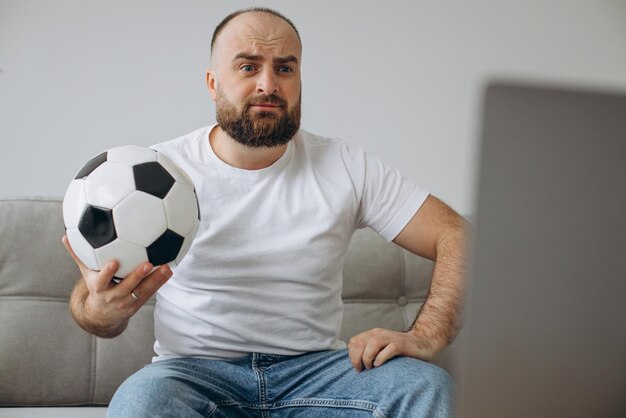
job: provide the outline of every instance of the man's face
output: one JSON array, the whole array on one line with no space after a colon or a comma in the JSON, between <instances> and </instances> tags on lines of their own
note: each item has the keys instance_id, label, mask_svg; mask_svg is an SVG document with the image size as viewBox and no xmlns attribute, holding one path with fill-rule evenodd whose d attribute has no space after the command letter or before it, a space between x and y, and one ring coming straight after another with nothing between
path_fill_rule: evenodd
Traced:
<instances>
[{"instance_id":1,"label":"man's face","mask_svg":"<svg viewBox=\"0 0 626 418\"><path fill-rule=\"evenodd\" d=\"M242 144L252 147L271 147L286 144L299 129L301 112L301 85L300 72L301 50L300 43L295 32L288 23L277 17L264 13L246 13L235 18L229 22L218 37L213 53L213 69L207 73L207 82L213 99L216 103L217 122L228 135Z\"/></svg>"}]
</instances>

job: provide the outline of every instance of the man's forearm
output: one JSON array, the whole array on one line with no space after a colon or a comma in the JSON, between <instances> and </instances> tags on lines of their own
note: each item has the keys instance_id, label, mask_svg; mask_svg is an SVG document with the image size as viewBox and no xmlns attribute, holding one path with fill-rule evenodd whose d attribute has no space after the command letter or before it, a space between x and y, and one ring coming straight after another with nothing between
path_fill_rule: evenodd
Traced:
<instances>
[{"instance_id":1,"label":"man's forearm","mask_svg":"<svg viewBox=\"0 0 626 418\"><path fill-rule=\"evenodd\" d=\"M461 324L460 315L464 289L464 280L466 265L467 224L461 217L450 230L440 240L437 245L437 251L434 269L429 294L412 327L415 332L437 342L442 348L453 340Z\"/></svg>"},{"instance_id":2,"label":"man's forearm","mask_svg":"<svg viewBox=\"0 0 626 418\"><path fill-rule=\"evenodd\" d=\"M460 326L460 314L462 302L465 271L466 247L468 229L467 222L452 209L436 197L430 195L410 221L396 237L394 242L412 253L436 261L431 282L430 292L411 329L401 332L377 328L364 332L352 337L348 345L351 361L357 371L380 366L390 359L399 356L407 356L430 361L453 340Z\"/></svg>"},{"instance_id":3,"label":"man's forearm","mask_svg":"<svg viewBox=\"0 0 626 418\"><path fill-rule=\"evenodd\" d=\"M94 318L89 315L86 305L89 292L84 279L81 279L76 285L72 293L70 300L70 310L73 317L80 327L86 331L99 337L106 338L112 338L118 336L124 331L128 324L128 320L122 322L118 324L107 324Z\"/></svg>"}]
</instances>

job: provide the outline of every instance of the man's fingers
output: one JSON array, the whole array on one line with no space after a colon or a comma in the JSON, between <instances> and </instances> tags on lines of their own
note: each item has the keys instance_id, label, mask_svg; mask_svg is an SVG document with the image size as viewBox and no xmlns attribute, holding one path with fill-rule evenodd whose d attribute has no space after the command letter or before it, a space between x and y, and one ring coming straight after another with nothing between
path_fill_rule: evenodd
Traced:
<instances>
[{"instance_id":1,"label":"man's fingers","mask_svg":"<svg viewBox=\"0 0 626 418\"><path fill-rule=\"evenodd\" d=\"M119 294L126 295L130 295L135 294L137 300L147 300L171 277L172 273L169 265L163 265L153 271L153 266L149 263L144 263L124 279L117 287Z\"/></svg>"},{"instance_id":2,"label":"man's fingers","mask_svg":"<svg viewBox=\"0 0 626 418\"><path fill-rule=\"evenodd\" d=\"M133 271L124 278L116 287L116 289L120 295L124 294L128 294L139 286L150 273L153 269L153 265L149 262L145 262L136 267Z\"/></svg>"},{"instance_id":3,"label":"man's fingers","mask_svg":"<svg viewBox=\"0 0 626 418\"><path fill-rule=\"evenodd\" d=\"M362 358L363 352L365 348L365 344L356 336L350 340L348 347L348 351L351 362L356 371L358 372L362 371L363 367Z\"/></svg>"},{"instance_id":4,"label":"man's fingers","mask_svg":"<svg viewBox=\"0 0 626 418\"><path fill-rule=\"evenodd\" d=\"M139 298L146 301L152 297L158 290L162 286L167 282L172 275L171 269L167 266L161 266L158 270L153 273L155 275L159 275L158 279L154 284L153 288L146 288L147 293L144 293L144 289L141 290L141 293L137 294L135 291L135 293Z\"/></svg>"},{"instance_id":5,"label":"man's fingers","mask_svg":"<svg viewBox=\"0 0 626 418\"><path fill-rule=\"evenodd\" d=\"M89 273L84 274L85 279L92 289L97 292L101 292L108 289L113 286L112 281L114 276L116 272L119 267L119 263L115 260L108 262L100 271L96 272L95 278ZM87 269L87 272L94 272L91 270Z\"/></svg>"},{"instance_id":6,"label":"man's fingers","mask_svg":"<svg viewBox=\"0 0 626 418\"><path fill-rule=\"evenodd\" d=\"M367 343L363 352L362 358L363 364L366 369L371 369L374 365L374 361L381 349L385 345L376 337L372 337Z\"/></svg>"},{"instance_id":7,"label":"man's fingers","mask_svg":"<svg viewBox=\"0 0 626 418\"><path fill-rule=\"evenodd\" d=\"M381 366L392 358L399 356L407 356L427 361L431 361L437 352L437 350L429 336L418 334L414 331L404 332L376 328L352 337L348 345L349 354L351 362L357 372L363 371L363 367L369 369Z\"/></svg>"},{"instance_id":8,"label":"man's fingers","mask_svg":"<svg viewBox=\"0 0 626 418\"><path fill-rule=\"evenodd\" d=\"M385 347L377 354L373 363L373 367L378 367L382 365L389 360L399 355L398 346L394 343L390 343Z\"/></svg>"},{"instance_id":9,"label":"man's fingers","mask_svg":"<svg viewBox=\"0 0 626 418\"><path fill-rule=\"evenodd\" d=\"M351 339L348 347L351 361L357 371L361 371L363 366L368 369L381 366L389 360L397 356L403 355L416 357L415 350L411 349L411 344L406 333L376 328L360 334Z\"/></svg>"}]
</instances>

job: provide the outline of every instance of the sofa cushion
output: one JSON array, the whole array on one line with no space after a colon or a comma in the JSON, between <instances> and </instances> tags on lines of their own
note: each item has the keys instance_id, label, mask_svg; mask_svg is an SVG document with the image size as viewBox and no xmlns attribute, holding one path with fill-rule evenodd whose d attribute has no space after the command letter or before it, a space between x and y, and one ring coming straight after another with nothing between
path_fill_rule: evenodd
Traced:
<instances>
[{"instance_id":1,"label":"sofa cushion","mask_svg":"<svg viewBox=\"0 0 626 418\"><path fill-rule=\"evenodd\" d=\"M115 339L101 339L88 334L74 323L68 308L69 296L80 274L60 241L64 232L60 200L31 198L27 199L0 199L0 355L0 406L83 405L103 405L108 403L114 392L124 379L150 361L153 355L154 331L153 320L154 300L150 301L132 318L126 331ZM385 240L369 229L356 231L349 248L344 273L343 297L345 309L341 338L346 341L355 334L376 327L405 330L409 328L428 293L433 262L416 256ZM448 349L435 362L450 370Z\"/></svg>"},{"instance_id":2,"label":"sofa cushion","mask_svg":"<svg viewBox=\"0 0 626 418\"><path fill-rule=\"evenodd\" d=\"M151 360L153 339L153 300L133 318L127 331L120 337L110 340L97 338L85 332L74 323L68 308L69 296L80 273L60 241L64 231L59 200L34 199L0 200L0 319L0 368L2 375L0 382L0 405L52 405L107 404L120 383L130 374Z\"/></svg>"}]
</instances>

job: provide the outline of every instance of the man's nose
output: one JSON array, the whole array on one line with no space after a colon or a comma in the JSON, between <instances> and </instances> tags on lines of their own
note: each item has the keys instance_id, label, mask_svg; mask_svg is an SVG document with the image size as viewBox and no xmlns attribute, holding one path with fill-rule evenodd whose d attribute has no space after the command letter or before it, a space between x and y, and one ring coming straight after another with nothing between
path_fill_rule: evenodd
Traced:
<instances>
[{"instance_id":1,"label":"man's nose","mask_svg":"<svg viewBox=\"0 0 626 418\"><path fill-rule=\"evenodd\" d=\"M275 94L278 90L278 86L275 73L273 69L269 68L264 68L260 74L257 83L257 93L262 93L268 95Z\"/></svg>"}]
</instances>

